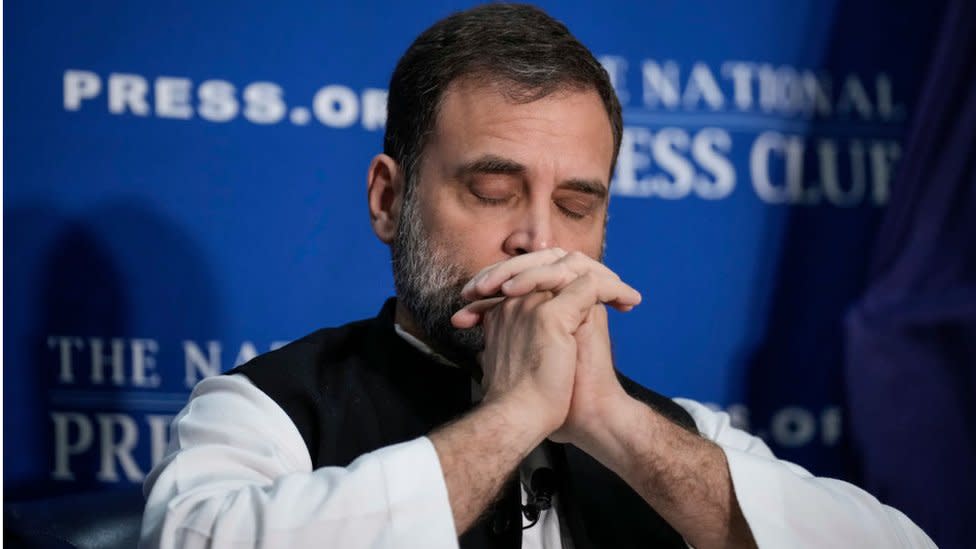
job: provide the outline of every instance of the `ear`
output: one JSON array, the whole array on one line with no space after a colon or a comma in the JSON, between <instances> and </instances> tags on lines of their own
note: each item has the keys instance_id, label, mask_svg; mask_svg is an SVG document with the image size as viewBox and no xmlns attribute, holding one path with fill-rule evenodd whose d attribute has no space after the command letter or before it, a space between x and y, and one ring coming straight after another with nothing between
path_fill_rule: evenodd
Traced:
<instances>
[{"instance_id":1,"label":"ear","mask_svg":"<svg viewBox=\"0 0 976 549\"><path fill-rule=\"evenodd\" d=\"M388 244L392 242L395 234L403 199L403 180L398 163L392 158L385 154L379 154L373 158L370 164L367 176L367 190L368 206L371 222L374 232L382 242Z\"/></svg>"}]
</instances>

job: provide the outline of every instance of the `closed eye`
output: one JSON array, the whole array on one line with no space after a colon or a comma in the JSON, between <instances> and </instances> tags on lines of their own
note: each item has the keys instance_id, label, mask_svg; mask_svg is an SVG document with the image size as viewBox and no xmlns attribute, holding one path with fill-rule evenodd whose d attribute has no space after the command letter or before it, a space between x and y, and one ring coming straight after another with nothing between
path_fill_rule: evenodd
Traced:
<instances>
[{"instance_id":1,"label":"closed eye","mask_svg":"<svg viewBox=\"0 0 976 549\"><path fill-rule=\"evenodd\" d=\"M575 220L584 218L586 215L586 213L581 213L570 208L561 205L557 205L560 211L565 215L570 218Z\"/></svg>"},{"instance_id":2,"label":"closed eye","mask_svg":"<svg viewBox=\"0 0 976 549\"><path fill-rule=\"evenodd\" d=\"M487 205L501 205L507 203L510 197L498 198L483 196L477 193L472 192L473 196L480 202Z\"/></svg>"},{"instance_id":3,"label":"closed eye","mask_svg":"<svg viewBox=\"0 0 976 549\"><path fill-rule=\"evenodd\" d=\"M468 181L468 190L479 202L490 205L500 205L506 203L516 196L517 181L510 176L506 175L490 174L479 174Z\"/></svg>"},{"instance_id":4,"label":"closed eye","mask_svg":"<svg viewBox=\"0 0 976 549\"><path fill-rule=\"evenodd\" d=\"M589 193L571 192L569 193L558 193L562 196L557 196L554 201L561 212L569 218L574 219L581 219L593 213L599 205L603 203L602 199Z\"/></svg>"}]
</instances>

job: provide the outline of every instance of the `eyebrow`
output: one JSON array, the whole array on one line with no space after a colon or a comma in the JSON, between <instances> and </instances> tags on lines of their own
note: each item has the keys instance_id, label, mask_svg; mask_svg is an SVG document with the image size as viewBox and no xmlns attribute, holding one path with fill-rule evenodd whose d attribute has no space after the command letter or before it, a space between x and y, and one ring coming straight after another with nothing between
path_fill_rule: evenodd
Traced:
<instances>
[{"instance_id":1,"label":"eyebrow","mask_svg":"<svg viewBox=\"0 0 976 549\"><path fill-rule=\"evenodd\" d=\"M606 188L600 181L574 178L560 183L558 187L561 189L566 189L591 195L601 200L605 199L608 193Z\"/></svg>"},{"instance_id":2,"label":"eyebrow","mask_svg":"<svg viewBox=\"0 0 976 549\"><path fill-rule=\"evenodd\" d=\"M519 162L496 155L488 154L463 164L456 169L455 176L460 179L473 174L493 174L516 175L523 174L527 171L527 167ZM601 181L579 178L573 178L559 183L558 188L588 194L604 200L608 193L606 186Z\"/></svg>"},{"instance_id":3,"label":"eyebrow","mask_svg":"<svg viewBox=\"0 0 976 549\"><path fill-rule=\"evenodd\" d=\"M461 178L468 175L480 173L495 174L521 174L527 171L526 167L518 162L495 155L488 154L459 166L455 173L456 177Z\"/></svg>"}]
</instances>

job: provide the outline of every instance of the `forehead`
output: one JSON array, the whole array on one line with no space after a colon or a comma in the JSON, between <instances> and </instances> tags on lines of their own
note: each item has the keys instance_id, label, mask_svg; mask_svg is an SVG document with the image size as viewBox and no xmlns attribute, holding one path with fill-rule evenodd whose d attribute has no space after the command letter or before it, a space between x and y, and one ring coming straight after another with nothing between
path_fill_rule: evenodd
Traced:
<instances>
[{"instance_id":1,"label":"forehead","mask_svg":"<svg viewBox=\"0 0 976 549\"><path fill-rule=\"evenodd\" d=\"M487 154L502 156L530 166L554 168L568 176L590 178L608 182L613 154L613 136L608 114L598 94L592 89L562 89L532 101L518 101L505 92L507 83L462 79L451 84L442 97L432 135L425 156L429 153L446 162L462 162Z\"/></svg>"}]
</instances>

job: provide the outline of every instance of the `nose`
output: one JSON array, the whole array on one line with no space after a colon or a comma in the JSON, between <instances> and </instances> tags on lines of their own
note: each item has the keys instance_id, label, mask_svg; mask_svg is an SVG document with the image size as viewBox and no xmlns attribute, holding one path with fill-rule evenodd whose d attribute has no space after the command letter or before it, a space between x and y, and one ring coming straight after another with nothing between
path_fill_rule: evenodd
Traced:
<instances>
[{"instance_id":1,"label":"nose","mask_svg":"<svg viewBox=\"0 0 976 549\"><path fill-rule=\"evenodd\" d=\"M515 225L503 244L504 252L510 256L520 255L557 246L552 229L551 212L547 201L543 203L535 203L517 218Z\"/></svg>"}]
</instances>

